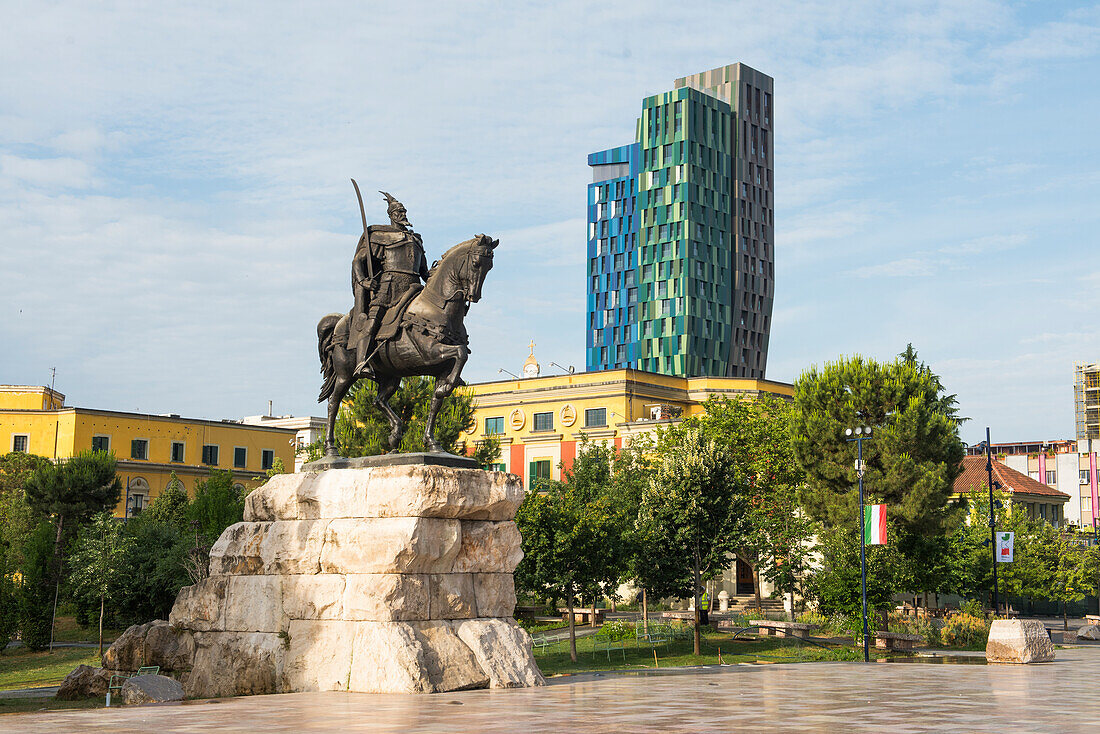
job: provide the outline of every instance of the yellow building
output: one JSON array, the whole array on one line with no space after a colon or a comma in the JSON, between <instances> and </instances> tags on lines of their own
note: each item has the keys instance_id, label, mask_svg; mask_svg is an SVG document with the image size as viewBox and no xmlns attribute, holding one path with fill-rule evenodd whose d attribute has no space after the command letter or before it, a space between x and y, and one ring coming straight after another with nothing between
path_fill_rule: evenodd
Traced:
<instances>
[{"instance_id":1,"label":"yellow building","mask_svg":"<svg viewBox=\"0 0 1100 734\"><path fill-rule=\"evenodd\" d=\"M57 460L71 457L89 449L113 451L118 463L118 474L125 492L115 515L136 514L166 488L174 474L192 497L197 483L209 476L211 469L230 470L243 487L258 486L277 458L289 469L294 466L295 429L240 424L236 422L184 419L177 415L151 415L64 406L65 395L46 387L0 385L0 452L21 451Z\"/></svg>"},{"instance_id":2,"label":"yellow building","mask_svg":"<svg viewBox=\"0 0 1100 734\"><path fill-rule=\"evenodd\" d=\"M528 488L534 478L560 479L562 470L571 468L582 433L592 441L606 441L622 448L624 440L703 411L702 404L709 396L750 397L769 394L789 399L793 396L793 385L765 380L716 377L678 377L625 369L539 377L540 368L533 356L528 358L521 378L473 384L475 424L465 437L468 445L492 436L502 443L497 468L521 476Z\"/></svg>"}]
</instances>

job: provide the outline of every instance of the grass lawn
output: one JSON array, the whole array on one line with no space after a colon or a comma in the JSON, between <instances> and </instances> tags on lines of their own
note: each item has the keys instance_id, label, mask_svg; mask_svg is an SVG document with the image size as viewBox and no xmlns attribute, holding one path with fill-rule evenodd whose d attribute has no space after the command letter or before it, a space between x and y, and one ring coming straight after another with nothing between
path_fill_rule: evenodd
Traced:
<instances>
[{"instance_id":1,"label":"grass lawn","mask_svg":"<svg viewBox=\"0 0 1100 734\"><path fill-rule=\"evenodd\" d=\"M55 642L98 642L98 621L90 627L81 627L76 623L75 616L59 616L56 620L54 635ZM103 632L105 648L121 635L122 631L105 627Z\"/></svg>"},{"instance_id":2,"label":"grass lawn","mask_svg":"<svg viewBox=\"0 0 1100 734\"><path fill-rule=\"evenodd\" d=\"M0 655L0 690L57 685L76 667L81 664L99 666L98 650L93 648L56 648L53 653L47 652L28 652L20 647Z\"/></svg>"},{"instance_id":3,"label":"grass lawn","mask_svg":"<svg viewBox=\"0 0 1100 734\"><path fill-rule=\"evenodd\" d=\"M734 640L731 633L709 630L703 635L702 656L693 656L693 641L689 638L654 647L630 639L624 641L625 651L614 648L610 651L610 662L606 650L600 648L601 641L593 636L577 639L578 663L572 663L569 656L568 638L541 649L536 645L534 652L540 669L546 676L591 671L645 669L719 664L719 649L722 663L761 663L834 661L862 659L862 649L849 646L824 648L790 638L741 638ZM872 658L903 655L904 653L871 650Z\"/></svg>"},{"instance_id":4,"label":"grass lawn","mask_svg":"<svg viewBox=\"0 0 1100 734\"><path fill-rule=\"evenodd\" d=\"M33 712L43 710L72 709L99 708L105 706L105 700L101 698L89 699L74 701L61 701L50 698L0 698L0 714L13 713ZM2 719L0 719L0 729L3 729Z\"/></svg>"}]
</instances>

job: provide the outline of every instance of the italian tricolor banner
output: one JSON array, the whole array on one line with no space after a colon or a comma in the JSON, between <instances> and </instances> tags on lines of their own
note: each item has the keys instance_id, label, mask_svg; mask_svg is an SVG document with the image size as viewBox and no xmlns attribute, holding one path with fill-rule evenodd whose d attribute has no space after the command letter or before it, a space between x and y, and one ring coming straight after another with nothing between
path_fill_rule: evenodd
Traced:
<instances>
[{"instance_id":1,"label":"italian tricolor banner","mask_svg":"<svg viewBox=\"0 0 1100 734\"><path fill-rule=\"evenodd\" d=\"M886 517L886 504L881 504L864 506L864 543L871 545L887 545Z\"/></svg>"}]
</instances>

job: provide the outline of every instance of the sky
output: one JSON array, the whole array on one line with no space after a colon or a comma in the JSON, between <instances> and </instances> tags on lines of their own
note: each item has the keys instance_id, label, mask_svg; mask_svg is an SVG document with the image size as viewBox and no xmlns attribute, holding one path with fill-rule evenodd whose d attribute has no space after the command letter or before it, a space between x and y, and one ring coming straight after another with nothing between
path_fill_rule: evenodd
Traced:
<instances>
[{"instance_id":1,"label":"sky","mask_svg":"<svg viewBox=\"0 0 1100 734\"><path fill-rule=\"evenodd\" d=\"M501 240L481 301L470 308L468 382L496 379L500 367L518 373L532 340L540 362L584 367L586 154L632 141L642 98L668 90L681 76L740 61L775 78L775 303L767 377L790 383L806 369L853 353L888 361L911 342L961 404L963 439L1034 440L1073 437L1073 362L1100 362L1100 147L1100 5L1047 2L614 2L380 2L94 3L8 0L0 46L0 384L56 384L70 405L218 419L263 413L321 415L315 328L320 316L350 308L350 260L362 228L350 176L363 187L368 222L386 222L382 189L401 199L432 260L452 245L484 231Z\"/></svg>"}]
</instances>

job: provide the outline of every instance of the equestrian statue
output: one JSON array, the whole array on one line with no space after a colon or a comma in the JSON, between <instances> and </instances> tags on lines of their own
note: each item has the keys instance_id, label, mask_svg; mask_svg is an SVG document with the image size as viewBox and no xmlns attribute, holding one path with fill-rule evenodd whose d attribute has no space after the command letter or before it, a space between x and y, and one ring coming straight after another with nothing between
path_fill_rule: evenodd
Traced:
<instances>
[{"instance_id":1,"label":"equestrian statue","mask_svg":"<svg viewBox=\"0 0 1100 734\"><path fill-rule=\"evenodd\" d=\"M318 402L328 401L325 454L336 458L335 423L343 399L356 380L366 378L378 383L375 404L386 414L391 427L388 443L393 454L397 451L405 432L404 422L388 403L405 375L434 375L435 387L425 426L424 443L429 452L443 452L433 434L435 420L444 399L463 382L460 375L470 353L464 319L470 304L479 301L485 277L493 265L493 253L500 241L483 234L455 245L428 269L421 236L412 230L405 207L391 195L383 191L391 224L368 226L360 190L353 179L364 229L352 261L353 307L348 314L329 313L318 324L318 348L324 380Z\"/></svg>"}]
</instances>

